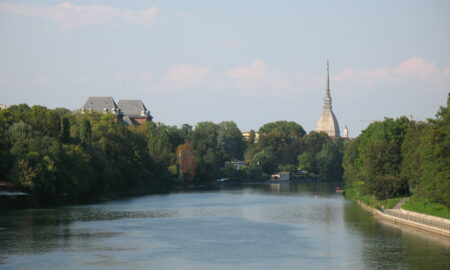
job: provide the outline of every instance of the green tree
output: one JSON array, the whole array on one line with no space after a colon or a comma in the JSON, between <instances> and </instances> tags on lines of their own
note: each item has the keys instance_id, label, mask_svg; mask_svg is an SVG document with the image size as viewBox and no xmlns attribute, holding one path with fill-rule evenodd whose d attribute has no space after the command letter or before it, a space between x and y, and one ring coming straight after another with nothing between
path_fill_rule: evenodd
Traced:
<instances>
[{"instance_id":1,"label":"green tree","mask_svg":"<svg viewBox=\"0 0 450 270\"><path fill-rule=\"evenodd\" d=\"M304 152L298 156L299 167L300 169L305 171L312 172L314 167L315 167L315 161L314 157L311 153L307 152Z\"/></svg>"},{"instance_id":2,"label":"green tree","mask_svg":"<svg viewBox=\"0 0 450 270\"><path fill-rule=\"evenodd\" d=\"M82 119L80 127L80 139L82 144L84 145L88 145L91 143L92 135L92 131L90 121L87 119Z\"/></svg>"},{"instance_id":3,"label":"green tree","mask_svg":"<svg viewBox=\"0 0 450 270\"><path fill-rule=\"evenodd\" d=\"M340 146L338 142L327 141L323 146L322 150L317 154L316 158L316 162L319 174L324 180L331 181L340 181L342 176L342 151Z\"/></svg>"},{"instance_id":4,"label":"green tree","mask_svg":"<svg viewBox=\"0 0 450 270\"><path fill-rule=\"evenodd\" d=\"M148 143L148 150L151 157L156 163L163 164L166 166L168 166L172 158L172 154L170 141L168 133L164 126L160 125L153 124L149 134Z\"/></svg>"},{"instance_id":5,"label":"green tree","mask_svg":"<svg viewBox=\"0 0 450 270\"><path fill-rule=\"evenodd\" d=\"M277 166L274 155L270 151L266 150L261 150L263 151L258 152L254 155L253 159L251 162L252 165L260 167L264 173L268 174L272 174L276 170Z\"/></svg>"},{"instance_id":6,"label":"green tree","mask_svg":"<svg viewBox=\"0 0 450 270\"><path fill-rule=\"evenodd\" d=\"M432 201L440 203L450 208L450 94L449 92L446 107L441 107L436 116L436 120L431 120L428 127L424 131L421 144L419 148L422 175L421 176L419 185L417 186L419 193L418 195Z\"/></svg>"},{"instance_id":7,"label":"green tree","mask_svg":"<svg viewBox=\"0 0 450 270\"><path fill-rule=\"evenodd\" d=\"M244 144L241 131L234 122L230 121L226 121L218 124L217 147L219 151L221 151L224 156L224 159L227 160L237 159L241 160L243 156Z\"/></svg>"},{"instance_id":8,"label":"green tree","mask_svg":"<svg viewBox=\"0 0 450 270\"><path fill-rule=\"evenodd\" d=\"M221 153L217 149L217 145L218 132L219 128L218 125L211 122L199 122L196 126L193 132L192 137L192 145L194 149L196 155L197 167L197 178L201 181L206 181L214 179L219 176L219 170L224 164L224 160Z\"/></svg>"},{"instance_id":9,"label":"green tree","mask_svg":"<svg viewBox=\"0 0 450 270\"><path fill-rule=\"evenodd\" d=\"M422 169L420 157L419 148L422 142L423 137L427 127L426 123L421 123L411 122L411 125L409 126L402 145L401 146L402 159L401 170L401 177L404 183L408 183L410 191L414 192L420 181L422 174Z\"/></svg>"},{"instance_id":10,"label":"green tree","mask_svg":"<svg viewBox=\"0 0 450 270\"><path fill-rule=\"evenodd\" d=\"M277 121L263 125L259 130L260 137L257 146L259 151L265 150L271 152L276 160L278 160L280 164L296 164L297 162L296 158L300 154L301 146L298 142L305 134L304 129L298 124L294 122L282 121Z\"/></svg>"}]
</instances>

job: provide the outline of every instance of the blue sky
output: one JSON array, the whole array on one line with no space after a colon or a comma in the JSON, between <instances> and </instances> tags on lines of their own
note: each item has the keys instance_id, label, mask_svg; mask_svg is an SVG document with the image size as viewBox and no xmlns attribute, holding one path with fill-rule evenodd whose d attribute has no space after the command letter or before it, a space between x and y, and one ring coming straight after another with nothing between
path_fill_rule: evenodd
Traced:
<instances>
[{"instance_id":1,"label":"blue sky","mask_svg":"<svg viewBox=\"0 0 450 270\"><path fill-rule=\"evenodd\" d=\"M210 120L216 122L233 119L242 130L257 129L264 123L277 120L296 121L308 131L313 130L321 112L325 83L326 61L330 59L331 85L334 111L342 130L346 124L354 137L373 120L406 115L420 121L432 117L439 107L445 104L450 85L450 1L221 1L109 1L0 1L0 104L40 104L50 108L63 107L74 109L81 107L88 96L113 96L115 100L139 98L143 100L157 121L173 125Z\"/></svg>"}]
</instances>

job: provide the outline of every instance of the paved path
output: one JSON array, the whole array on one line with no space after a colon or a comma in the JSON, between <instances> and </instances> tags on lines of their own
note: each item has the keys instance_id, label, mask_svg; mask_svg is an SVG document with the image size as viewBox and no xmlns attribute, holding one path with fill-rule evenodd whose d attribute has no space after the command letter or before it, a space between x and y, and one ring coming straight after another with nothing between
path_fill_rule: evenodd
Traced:
<instances>
[{"instance_id":1,"label":"paved path","mask_svg":"<svg viewBox=\"0 0 450 270\"><path fill-rule=\"evenodd\" d=\"M406 202L409 198L410 197L405 197L407 198L404 198L397 203L392 209L401 209L401 206L406 203Z\"/></svg>"}]
</instances>

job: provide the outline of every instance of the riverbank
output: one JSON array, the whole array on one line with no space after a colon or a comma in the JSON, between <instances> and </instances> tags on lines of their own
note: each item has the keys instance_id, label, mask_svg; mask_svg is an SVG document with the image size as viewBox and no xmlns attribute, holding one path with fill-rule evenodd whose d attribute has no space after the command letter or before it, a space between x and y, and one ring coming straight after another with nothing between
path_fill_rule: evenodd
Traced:
<instances>
[{"instance_id":1,"label":"riverbank","mask_svg":"<svg viewBox=\"0 0 450 270\"><path fill-rule=\"evenodd\" d=\"M382 209L382 210L374 208L358 200L353 200L364 209L373 214L378 220L403 226L407 226L424 231L436 234L442 236L444 236L447 241L450 241L450 220L446 219L418 213L413 212L402 209Z\"/></svg>"}]
</instances>

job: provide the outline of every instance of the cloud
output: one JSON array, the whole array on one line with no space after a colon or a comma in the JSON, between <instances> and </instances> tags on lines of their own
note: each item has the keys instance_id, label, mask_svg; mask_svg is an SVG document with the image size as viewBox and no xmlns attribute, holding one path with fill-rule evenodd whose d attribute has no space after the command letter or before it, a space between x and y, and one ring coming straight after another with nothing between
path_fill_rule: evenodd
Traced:
<instances>
[{"instance_id":1,"label":"cloud","mask_svg":"<svg viewBox=\"0 0 450 270\"><path fill-rule=\"evenodd\" d=\"M419 57L416 57L403 61L396 66L370 70L357 70L349 68L342 71L331 77L338 82L348 82L361 83L368 86L373 86L380 83L417 82L419 81L434 84L440 86L445 86L450 84L450 67L441 68L437 67L435 63L427 61L426 59Z\"/></svg>"},{"instance_id":2,"label":"cloud","mask_svg":"<svg viewBox=\"0 0 450 270\"><path fill-rule=\"evenodd\" d=\"M251 65L247 66L240 66L225 73L228 78L233 80L235 87L241 88L245 88L249 90L254 89L266 89L275 90L287 88L290 86L290 82L278 71L271 71L268 65L264 61L260 60L255 60Z\"/></svg>"},{"instance_id":3,"label":"cloud","mask_svg":"<svg viewBox=\"0 0 450 270\"><path fill-rule=\"evenodd\" d=\"M193 66L184 64L182 65L177 65L172 67L169 71L165 77L165 80L171 82L175 82L183 86L191 86L199 83L203 81L207 78L209 71L208 67Z\"/></svg>"},{"instance_id":4,"label":"cloud","mask_svg":"<svg viewBox=\"0 0 450 270\"><path fill-rule=\"evenodd\" d=\"M2 2L0 5L0 13L34 17L49 19L57 23L61 31L69 31L73 29L90 26L96 26L114 24L131 24L148 26L154 21L159 12L157 8L153 7L143 10L138 11L132 10L126 10L100 5L90 5L80 6L65 2L56 6L51 7L37 6L7 2Z\"/></svg>"},{"instance_id":5,"label":"cloud","mask_svg":"<svg viewBox=\"0 0 450 270\"><path fill-rule=\"evenodd\" d=\"M241 66L235 69L229 71L225 74L230 78L237 79L241 79L245 80L262 78L266 75L268 71L268 67L266 63L260 60L256 60L249 66Z\"/></svg>"}]
</instances>

